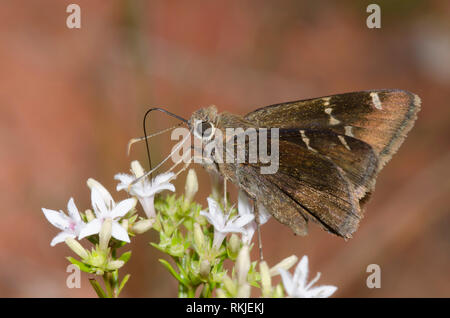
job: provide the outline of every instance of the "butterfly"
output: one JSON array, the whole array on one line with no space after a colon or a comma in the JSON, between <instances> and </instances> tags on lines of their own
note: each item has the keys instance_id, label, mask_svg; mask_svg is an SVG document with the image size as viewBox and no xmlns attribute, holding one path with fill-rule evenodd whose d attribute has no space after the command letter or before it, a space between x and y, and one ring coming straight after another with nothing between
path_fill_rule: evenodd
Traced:
<instances>
[{"instance_id":1,"label":"butterfly","mask_svg":"<svg viewBox=\"0 0 450 318\"><path fill-rule=\"evenodd\" d=\"M243 116L229 113L219 113L214 106L201 109L193 113L187 123L196 138L209 143L213 140L218 131L239 128L261 130L277 129L278 157L278 170L274 173L262 174L260 168L265 164L259 160L255 162L228 162L218 159L228 151L222 151L220 157L213 153L203 164L208 171L218 174L234 184L277 220L288 226L298 235L306 235L309 220L319 224L324 230L346 239L351 237L356 230L363 216L364 207L375 189L376 178L381 170L398 149L413 126L420 108L421 100L417 95L403 90L390 90L386 89L354 92L282 103L259 108ZM248 158L251 142L242 145L237 143L236 135L231 139L235 151L241 147ZM274 138L273 134L269 134L268 139ZM220 149L223 145L215 144Z\"/></svg>"}]
</instances>

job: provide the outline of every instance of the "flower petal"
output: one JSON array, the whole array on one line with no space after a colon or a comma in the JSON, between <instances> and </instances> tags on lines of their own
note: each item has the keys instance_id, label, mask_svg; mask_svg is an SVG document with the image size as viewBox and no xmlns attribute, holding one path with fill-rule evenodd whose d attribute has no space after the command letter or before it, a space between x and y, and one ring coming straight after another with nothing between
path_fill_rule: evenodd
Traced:
<instances>
[{"instance_id":1,"label":"flower petal","mask_svg":"<svg viewBox=\"0 0 450 318\"><path fill-rule=\"evenodd\" d=\"M291 275L289 272L282 268L279 268L278 270L281 276L284 288L285 288L286 292L289 296L292 296L294 291L294 283Z\"/></svg>"},{"instance_id":2,"label":"flower petal","mask_svg":"<svg viewBox=\"0 0 450 318\"><path fill-rule=\"evenodd\" d=\"M258 206L259 224L262 225L266 223L271 217L271 215L262 204L259 204Z\"/></svg>"},{"instance_id":3,"label":"flower petal","mask_svg":"<svg viewBox=\"0 0 450 318\"><path fill-rule=\"evenodd\" d=\"M52 240L50 244L52 247L59 243L64 242L66 238L70 237L75 238L76 236L76 235L71 233L65 232L63 231L56 235Z\"/></svg>"},{"instance_id":4,"label":"flower petal","mask_svg":"<svg viewBox=\"0 0 450 318\"><path fill-rule=\"evenodd\" d=\"M245 193L244 191L240 190L238 196L238 212L240 215L253 214L253 207L248 197Z\"/></svg>"},{"instance_id":5,"label":"flower petal","mask_svg":"<svg viewBox=\"0 0 450 318\"><path fill-rule=\"evenodd\" d=\"M154 185L156 185L166 183L174 176L174 173L170 172L166 173L163 173L158 175L153 179L151 180L151 184Z\"/></svg>"},{"instance_id":6,"label":"flower petal","mask_svg":"<svg viewBox=\"0 0 450 318\"><path fill-rule=\"evenodd\" d=\"M81 218L78 210L74 202L74 200L75 199L71 198L70 199L68 202L68 207L67 205L68 211L68 213L71 219L75 221L77 223L81 221Z\"/></svg>"},{"instance_id":7,"label":"flower petal","mask_svg":"<svg viewBox=\"0 0 450 318\"><path fill-rule=\"evenodd\" d=\"M133 208L134 208L137 202L135 198L130 198L122 201L118 203L114 209L109 213L109 217L113 219L117 218L122 217L126 214Z\"/></svg>"},{"instance_id":8,"label":"flower petal","mask_svg":"<svg viewBox=\"0 0 450 318\"><path fill-rule=\"evenodd\" d=\"M127 189L131 183L135 178L132 175L121 173L114 175L114 179L120 181L120 183L116 186L116 190L119 191L125 189Z\"/></svg>"},{"instance_id":9,"label":"flower petal","mask_svg":"<svg viewBox=\"0 0 450 318\"><path fill-rule=\"evenodd\" d=\"M100 194L108 208L111 209L115 206L115 202L112 197L108 190L101 184L97 181L91 178L89 178L87 182L87 184L91 190L91 192L94 188L97 189L100 193Z\"/></svg>"},{"instance_id":10,"label":"flower petal","mask_svg":"<svg viewBox=\"0 0 450 318\"><path fill-rule=\"evenodd\" d=\"M213 241L213 245L211 246L217 250L219 249L222 243L226 236L223 232L219 231L215 228Z\"/></svg>"},{"instance_id":11,"label":"flower petal","mask_svg":"<svg viewBox=\"0 0 450 318\"><path fill-rule=\"evenodd\" d=\"M168 183L164 183L157 186L152 189L152 195L156 194L157 193L161 192L165 190L168 190L174 192L175 190L175 186L172 184Z\"/></svg>"},{"instance_id":12,"label":"flower petal","mask_svg":"<svg viewBox=\"0 0 450 318\"><path fill-rule=\"evenodd\" d=\"M60 212L43 208L42 209L42 210L45 216L50 223L54 226L62 230L63 230L67 229L70 225L70 221L68 217L62 212Z\"/></svg>"},{"instance_id":13,"label":"flower petal","mask_svg":"<svg viewBox=\"0 0 450 318\"><path fill-rule=\"evenodd\" d=\"M102 221L99 219L95 219L88 223L80 230L79 239L96 234L97 234L100 232L102 224Z\"/></svg>"},{"instance_id":14,"label":"flower petal","mask_svg":"<svg viewBox=\"0 0 450 318\"><path fill-rule=\"evenodd\" d=\"M337 289L337 287L336 286L328 285L321 285L323 286L319 286L309 289L308 292L309 297L320 298L327 298L331 296Z\"/></svg>"},{"instance_id":15,"label":"flower petal","mask_svg":"<svg viewBox=\"0 0 450 318\"><path fill-rule=\"evenodd\" d=\"M252 214L244 214L246 215L242 215L234 221L233 220L233 225L239 227L243 227L252 221L253 221L254 217L254 215Z\"/></svg>"},{"instance_id":16,"label":"flower petal","mask_svg":"<svg viewBox=\"0 0 450 318\"><path fill-rule=\"evenodd\" d=\"M293 280L298 287L305 288L306 286L307 279L308 275L308 259L307 255L304 255L298 264L295 270L294 277L293 275Z\"/></svg>"},{"instance_id":17,"label":"flower petal","mask_svg":"<svg viewBox=\"0 0 450 318\"><path fill-rule=\"evenodd\" d=\"M101 194L100 190L97 189L97 187L92 187L91 190L91 203L94 210L95 215L98 217L102 217L108 213L108 209L104 200Z\"/></svg>"},{"instance_id":18,"label":"flower petal","mask_svg":"<svg viewBox=\"0 0 450 318\"><path fill-rule=\"evenodd\" d=\"M112 236L118 240L127 242L129 243L130 241L129 236L127 232L117 221L113 221L112 225L111 234Z\"/></svg>"},{"instance_id":19,"label":"flower petal","mask_svg":"<svg viewBox=\"0 0 450 318\"><path fill-rule=\"evenodd\" d=\"M257 226L256 222L251 222L245 227L245 231L242 234L242 240L245 244L249 245L251 242L254 234L256 230Z\"/></svg>"},{"instance_id":20,"label":"flower petal","mask_svg":"<svg viewBox=\"0 0 450 318\"><path fill-rule=\"evenodd\" d=\"M216 214L218 213L223 214L222 209L220 207L219 203L217 201L210 197L207 198L207 200L210 214Z\"/></svg>"},{"instance_id":21,"label":"flower petal","mask_svg":"<svg viewBox=\"0 0 450 318\"><path fill-rule=\"evenodd\" d=\"M225 227L225 225L222 219L218 218L220 219L215 218L214 215L208 212L204 211L200 211L200 215L204 216L213 227L217 230L222 231Z\"/></svg>"},{"instance_id":22,"label":"flower petal","mask_svg":"<svg viewBox=\"0 0 450 318\"><path fill-rule=\"evenodd\" d=\"M156 216L156 212L154 206L154 197L152 196L150 197L139 197L139 201L148 219L155 218Z\"/></svg>"}]
</instances>

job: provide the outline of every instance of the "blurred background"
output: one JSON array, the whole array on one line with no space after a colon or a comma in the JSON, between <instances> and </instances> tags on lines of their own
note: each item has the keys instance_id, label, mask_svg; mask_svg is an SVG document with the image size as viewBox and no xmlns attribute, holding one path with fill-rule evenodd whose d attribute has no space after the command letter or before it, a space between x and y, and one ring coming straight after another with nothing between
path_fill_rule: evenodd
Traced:
<instances>
[{"instance_id":1,"label":"blurred background","mask_svg":"<svg viewBox=\"0 0 450 318\"><path fill-rule=\"evenodd\" d=\"M186 118L199 108L214 104L222 111L244 114L258 107L280 102L375 88L401 88L417 93L422 99L422 110L414 128L399 151L379 176L375 194L367 207L365 217L353 238L347 242L324 232L312 223L308 237L297 237L286 227L272 220L262 227L265 258L271 266L290 254L309 255L311 275L322 271L320 283L338 285L337 297L450 297L450 263L450 2L417 0L362 1L200 1L1 1L0 9L0 213L0 297L96 297L83 272L82 289L67 289L66 257L73 254L63 243L51 248L49 242L59 232L44 219L41 207L66 210L67 201L72 195L81 211L90 206L90 193L85 181L91 176L104 184L118 200L126 196L115 191L114 174L129 171L130 160L138 159L146 165L144 145L137 145L128 158L126 148L128 139L142 135L141 121L146 108L158 105ZM157 239L151 231L132 240L133 256L125 268L132 276L122 295L129 297L176 297L176 283L157 260L163 255L147 243ZM381 6L381 29L368 29L366 6L374 1ZM366 288L366 269L369 264L381 265L381 289ZM171 150L168 134L150 143L155 163ZM68 29L66 8L71 2L81 6L81 29ZM196 166L201 188L196 198L203 206L210 191L210 180L201 167ZM152 131L167 127L176 122L162 114L154 114L149 122ZM185 175L181 175L175 183L179 194L183 192Z\"/></svg>"}]
</instances>

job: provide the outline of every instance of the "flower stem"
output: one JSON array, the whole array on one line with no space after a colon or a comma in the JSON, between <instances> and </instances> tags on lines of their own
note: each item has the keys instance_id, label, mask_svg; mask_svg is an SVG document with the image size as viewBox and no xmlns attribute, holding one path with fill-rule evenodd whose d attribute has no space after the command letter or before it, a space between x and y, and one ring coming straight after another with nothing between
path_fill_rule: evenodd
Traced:
<instances>
[{"instance_id":1,"label":"flower stem","mask_svg":"<svg viewBox=\"0 0 450 318\"><path fill-rule=\"evenodd\" d=\"M113 275L115 274L113 273L108 272L103 275L103 278L105 285L107 293L107 297L110 298L117 298L118 296L118 292L117 294L118 288L118 284L117 275Z\"/></svg>"}]
</instances>

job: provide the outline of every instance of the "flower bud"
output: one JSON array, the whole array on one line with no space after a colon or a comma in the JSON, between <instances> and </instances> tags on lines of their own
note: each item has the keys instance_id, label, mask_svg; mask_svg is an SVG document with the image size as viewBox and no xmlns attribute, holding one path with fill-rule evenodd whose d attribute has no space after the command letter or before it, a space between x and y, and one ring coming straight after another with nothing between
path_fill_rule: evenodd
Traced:
<instances>
[{"instance_id":1,"label":"flower bud","mask_svg":"<svg viewBox=\"0 0 450 318\"><path fill-rule=\"evenodd\" d=\"M137 234L141 234L146 232L150 229L151 229L155 221L155 219L144 219L135 223L132 228L133 232Z\"/></svg>"},{"instance_id":2,"label":"flower bud","mask_svg":"<svg viewBox=\"0 0 450 318\"><path fill-rule=\"evenodd\" d=\"M95 216L92 211L93 210L87 209L85 212L87 222L89 222L95 219Z\"/></svg>"},{"instance_id":3,"label":"flower bud","mask_svg":"<svg viewBox=\"0 0 450 318\"><path fill-rule=\"evenodd\" d=\"M247 281L247 276L251 265L250 258L249 247L245 244L241 249L237 258L236 263L236 271L239 285L246 283Z\"/></svg>"},{"instance_id":4,"label":"flower bud","mask_svg":"<svg viewBox=\"0 0 450 318\"><path fill-rule=\"evenodd\" d=\"M271 283L271 278L269 268L266 262L262 261L259 265L260 269L261 281L262 293L263 297L269 297L271 293L272 288Z\"/></svg>"},{"instance_id":5,"label":"flower bud","mask_svg":"<svg viewBox=\"0 0 450 318\"><path fill-rule=\"evenodd\" d=\"M237 287L235 283L229 276L225 274L222 279L222 283L223 283L225 288L228 292L230 294L234 296L237 292Z\"/></svg>"},{"instance_id":6,"label":"flower bud","mask_svg":"<svg viewBox=\"0 0 450 318\"><path fill-rule=\"evenodd\" d=\"M209 275L211 268L210 262L209 261L205 259L200 262L200 269L199 271L200 277L205 278L207 278Z\"/></svg>"},{"instance_id":7,"label":"flower bud","mask_svg":"<svg viewBox=\"0 0 450 318\"><path fill-rule=\"evenodd\" d=\"M274 266L270 269L270 276L273 276L271 277L278 275L279 273L278 269L281 268L286 270L286 271L290 269L292 266L296 264L298 260L297 256L293 255L291 255L291 256L284 259L280 262Z\"/></svg>"},{"instance_id":8,"label":"flower bud","mask_svg":"<svg viewBox=\"0 0 450 318\"><path fill-rule=\"evenodd\" d=\"M184 198L185 205L188 205L192 200L195 194L197 193L198 189L198 181L197 176L194 169L190 169L188 173L186 178L185 191L185 200Z\"/></svg>"},{"instance_id":9,"label":"flower bud","mask_svg":"<svg viewBox=\"0 0 450 318\"><path fill-rule=\"evenodd\" d=\"M227 296L225 292L221 289L217 289L216 292L217 298L227 298Z\"/></svg>"},{"instance_id":10,"label":"flower bud","mask_svg":"<svg viewBox=\"0 0 450 318\"><path fill-rule=\"evenodd\" d=\"M204 247L205 243L204 233L203 232L200 225L198 223L194 223L194 242L197 248L197 251L201 251Z\"/></svg>"},{"instance_id":11,"label":"flower bud","mask_svg":"<svg viewBox=\"0 0 450 318\"><path fill-rule=\"evenodd\" d=\"M110 218L106 218L108 219L105 219L102 225L99 235L99 246L100 250L105 251L107 250L109 242L111 238L112 226L112 219Z\"/></svg>"},{"instance_id":12,"label":"flower bud","mask_svg":"<svg viewBox=\"0 0 450 318\"><path fill-rule=\"evenodd\" d=\"M88 252L87 252L81 244L73 238L66 238L65 243L78 255L83 259L87 259L89 256Z\"/></svg>"},{"instance_id":13,"label":"flower bud","mask_svg":"<svg viewBox=\"0 0 450 318\"><path fill-rule=\"evenodd\" d=\"M231 258L234 259L236 258L239 252L241 245L241 241L239 237L239 236L234 233L233 233L230 238L227 245L230 255Z\"/></svg>"},{"instance_id":14,"label":"flower bud","mask_svg":"<svg viewBox=\"0 0 450 318\"><path fill-rule=\"evenodd\" d=\"M107 269L112 271L121 268L125 263L125 262L121 260L111 260L113 261L109 261L106 267L107 267Z\"/></svg>"},{"instance_id":15,"label":"flower bud","mask_svg":"<svg viewBox=\"0 0 450 318\"><path fill-rule=\"evenodd\" d=\"M278 284L275 288L274 292L273 293L272 297L277 298L283 298L284 296L283 288L281 284Z\"/></svg>"},{"instance_id":16,"label":"flower bud","mask_svg":"<svg viewBox=\"0 0 450 318\"><path fill-rule=\"evenodd\" d=\"M136 178L138 178L144 175L144 170L140 164L137 160L133 161L132 161L131 165L131 169Z\"/></svg>"},{"instance_id":17,"label":"flower bud","mask_svg":"<svg viewBox=\"0 0 450 318\"><path fill-rule=\"evenodd\" d=\"M243 283L245 284L240 285L237 292L236 297L239 298L249 298L251 294L251 288L249 284L247 283Z\"/></svg>"}]
</instances>

